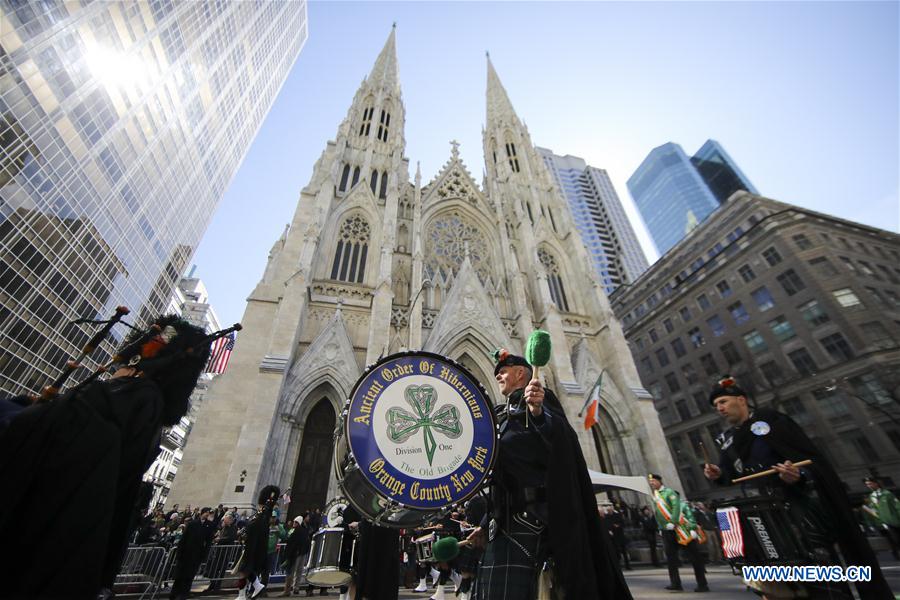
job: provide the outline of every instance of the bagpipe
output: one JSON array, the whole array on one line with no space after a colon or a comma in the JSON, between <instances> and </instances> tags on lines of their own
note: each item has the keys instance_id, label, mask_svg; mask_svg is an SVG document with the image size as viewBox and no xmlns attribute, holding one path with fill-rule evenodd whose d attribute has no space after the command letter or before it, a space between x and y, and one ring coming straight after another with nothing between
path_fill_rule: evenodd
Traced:
<instances>
[{"instance_id":1,"label":"bagpipe","mask_svg":"<svg viewBox=\"0 0 900 600\"><path fill-rule=\"evenodd\" d=\"M159 324L154 323L142 330L122 320L130 312L127 307L118 306L111 317L105 320L81 319L75 320L73 324L85 324L102 325L81 349L79 353L68 360L61 374L50 384L42 388L39 394L29 396L33 402L48 402L60 398L65 384L72 375L83 367L82 362L99 347L116 325L120 323L138 332L135 336L118 350L106 363L102 364L78 384L67 390L67 394L74 393L95 381L103 375L112 372L113 367L124 364L147 371L164 368L192 354L199 354L206 351L215 340L241 330L242 326L238 323L202 337L150 365L138 365L141 355L139 350L156 340L162 345L168 341L162 338L167 334Z\"/></svg>"}]
</instances>

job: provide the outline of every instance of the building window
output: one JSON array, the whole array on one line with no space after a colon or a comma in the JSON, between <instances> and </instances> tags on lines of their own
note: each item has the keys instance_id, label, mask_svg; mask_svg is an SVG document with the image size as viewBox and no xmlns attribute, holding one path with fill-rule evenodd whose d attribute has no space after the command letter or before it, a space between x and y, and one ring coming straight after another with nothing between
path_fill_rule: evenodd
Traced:
<instances>
[{"instance_id":1,"label":"building window","mask_svg":"<svg viewBox=\"0 0 900 600\"><path fill-rule=\"evenodd\" d=\"M735 346L732 342L728 342L719 348L729 366L733 366L741 362L741 357Z\"/></svg>"},{"instance_id":2,"label":"building window","mask_svg":"<svg viewBox=\"0 0 900 600\"><path fill-rule=\"evenodd\" d=\"M520 172L519 164L514 143L506 143L506 151L509 163L512 171L517 173Z\"/></svg>"},{"instance_id":3,"label":"building window","mask_svg":"<svg viewBox=\"0 0 900 600\"><path fill-rule=\"evenodd\" d=\"M371 123L374 111L374 106L370 106L364 110L362 121L359 132L359 136L368 136L370 131Z\"/></svg>"},{"instance_id":4,"label":"building window","mask_svg":"<svg viewBox=\"0 0 900 600\"><path fill-rule=\"evenodd\" d=\"M880 281L881 277L874 271L870 263L862 260L858 260L859 264L862 271L865 275L873 278Z\"/></svg>"},{"instance_id":5,"label":"building window","mask_svg":"<svg viewBox=\"0 0 900 600\"><path fill-rule=\"evenodd\" d=\"M781 262L782 262L782 258L778 251L774 247L770 247L762 252L762 256L769 265L773 266Z\"/></svg>"},{"instance_id":6,"label":"building window","mask_svg":"<svg viewBox=\"0 0 900 600\"><path fill-rule=\"evenodd\" d=\"M700 357L700 362L703 368L706 375L718 375L719 371L718 367L712 354L706 354L701 356Z\"/></svg>"},{"instance_id":7,"label":"building window","mask_svg":"<svg viewBox=\"0 0 900 600\"><path fill-rule=\"evenodd\" d=\"M694 366L690 363L687 363L682 366L682 373L684 377L688 384L693 384L699 382L699 377L697 372Z\"/></svg>"},{"instance_id":8,"label":"building window","mask_svg":"<svg viewBox=\"0 0 900 600\"><path fill-rule=\"evenodd\" d=\"M688 331L688 335L694 348L698 348L704 345L705 341L698 327L694 327Z\"/></svg>"},{"instance_id":9,"label":"building window","mask_svg":"<svg viewBox=\"0 0 900 600\"><path fill-rule=\"evenodd\" d=\"M677 376L673 373L668 373L664 376L667 386L672 394L680 391L680 385L677 379Z\"/></svg>"},{"instance_id":10,"label":"building window","mask_svg":"<svg viewBox=\"0 0 900 600\"><path fill-rule=\"evenodd\" d=\"M725 334L726 331L723 320L717 315L715 315L705 321L710 328L714 337L719 337Z\"/></svg>"},{"instance_id":11,"label":"building window","mask_svg":"<svg viewBox=\"0 0 900 600\"><path fill-rule=\"evenodd\" d=\"M777 340L780 342L784 342L796 336L796 334L791 324L783 316L779 316L769 322L768 324Z\"/></svg>"},{"instance_id":12,"label":"building window","mask_svg":"<svg viewBox=\"0 0 900 600\"><path fill-rule=\"evenodd\" d=\"M686 323L692 319L690 308L686 306L679 309L679 313L681 317L682 321Z\"/></svg>"},{"instance_id":13,"label":"building window","mask_svg":"<svg viewBox=\"0 0 900 600\"><path fill-rule=\"evenodd\" d=\"M856 433L850 437L853 445L863 462L865 462L870 464L880 460L880 455L875 450L867 438L859 433Z\"/></svg>"},{"instance_id":14,"label":"building window","mask_svg":"<svg viewBox=\"0 0 900 600\"><path fill-rule=\"evenodd\" d=\"M712 407L708 401L708 395L704 392L694 392L692 395L695 404L698 410L698 413L711 412Z\"/></svg>"},{"instance_id":15,"label":"building window","mask_svg":"<svg viewBox=\"0 0 900 600\"><path fill-rule=\"evenodd\" d=\"M783 373L779 365L773 361L769 361L759 365L759 369L763 376L769 384L771 388L784 381Z\"/></svg>"},{"instance_id":16,"label":"building window","mask_svg":"<svg viewBox=\"0 0 900 600\"><path fill-rule=\"evenodd\" d=\"M377 137L380 141L387 142L388 138L388 133L390 122L391 115L385 110L381 111L379 126L377 132Z\"/></svg>"},{"instance_id":17,"label":"building window","mask_svg":"<svg viewBox=\"0 0 900 600\"><path fill-rule=\"evenodd\" d=\"M893 400L889 392L884 388L876 375L870 372L850 379L849 382L853 387L858 395L868 404L873 405L888 405L893 404Z\"/></svg>"},{"instance_id":18,"label":"building window","mask_svg":"<svg viewBox=\"0 0 900 600\"><path fill-rule=\"evenodd\" d=\"M744 282L749 282L756 278L755 274L749 264L746 264L741 266L738 270L739 275L740 275Z\"/></svg>"},{"instance_id":19,"label":"building window","mask_svg":"<svg viewBox=\"0 0 900 600\"><path fill-rule=\"evenodd\" d=\"M730 313L735 322L735 323L739 325L748 321L749 319L749 314L743 306L741 302L737 302L727 307Z\"/></svg>"},{"instance_id":20,"label":"building window","mask_svg":"<svg viewBox=\"0 0 900 600\"><path fill-rule=\"evenodd\" d=\"M687 403L685 400L682 399L675 402L676 409L682 421L689 420L691 416Z\"/></svg>"},{"instance_id":21,"label":"building window","mask_svg":"<svg viewBox=\"0 0 900 600\"><path fill-rule=\"evenodd\" d=\"M377 186L378 174L377 170L372 170L370 178L370 189L374 197L377 193Z\"/></svg>"},{"instance_id":22,"label":"building window","mask_svg":"<svg viewBox=\"0 0 900 600\"><path fill-rule=\"evenodd\" d=\"M668 319L664 319L663 324L665 329L667 333L671 333L674 331L674 327L672 322L671 319L666 318Z\"/></svg>"},{"instance_id":23,"label":"building window","mask_svg":"<svg viewBox=\"0 0 900 600\"><path fill-rule=\"evenodd\" d=\"M379 197L381 199L386 199L387 192L388 176L387 172L383 171L381 175L381 179Z\"/></svg>"},{"instance_id":24,"label":"building window","mask_svg":"<svg viewBox=\"0 0 900 600\"><path fill-rule=\"evenodd\" d=\"M754 329L743 335L744 341L751 353L756 354L767 350L768 348L767 344L761 334Z\"/></svg>"},{"instance_id":25,"label":"building window","mask_svg":"<svg viewBox=\"0 0 900 600\"><path fill-rule=\"evenodd\" d=\"M829 277L839 274L837 268L825 257L817 257L808 261L809 265L815 269L822 277Z\"/></svg>"},{"instance_id":26,"label":"building window","mask_svg":"<svg viewBox=\"0 0 900 600\"><path fill-rule=\"evenodd\" d=\"M360 167L356 166L353 171L353 174L352 181L350 185L351 188L355 186L359 180L360 176Z\"/></svg>"},{"instance_id":27,"label":"building window","mask_svg":"<svg viewBox=\"0 0 900 600\"><path fill-rule=\"evenodd\" d=\"M655 400L663 400L662 387L658 382L653 382L648 387L648 391Z\"/></svg>"},{"instance_id":28,"label":"building window","mask_svg":"<svg viewBox=\"0 0 900 600\"><path fill-rule=\"evenodd\" d=\"M895 306L900 306L900 297L894 292L890 290L884 290L884 293L890 300Z\"/></svg>"},{"instance_id":29,"label":"building window","mask_svg":"<svg viewBox=\"0 0 900 600\"><path fill-rule=\"evenodd\" d=\"M843 361L852 359L854 355L851 347L841 333L834 333L819 340L822 345L831 357L838 361Z\"/></svg>"},{"instance_id":30,"label":"building window","mask_svg":"<svg viewBox=\"0 0 900 600\"><path fill-rule=\"evenodd\" d=\"M650 339L652 343L655 343L659 340L658 335L655 329L651 328L648 333Z\"/></svg>"},{"instance_id":31,"label":"building window","mask_svg":"<svg viewBox=\"0 0 900 600\"><path fill-rule=\"evenodd\" d=\"M675 339L670 343L677 358L685 356L687 352L684 344L680 337Z\"/></svg>"},{"instance_id":32,"label":"building window","mask_svg":"<svg viewBox=\"0 0 900 600\"><path fill-rule=\"evenodd\" d=\"M798 424L802 426L809 425L812 421L811 415L806 409L802 401L797 398L790 398L782 402L782 411L786 414Z\"/></svg>"},{"instance_id":33,"label":"building window","mask_svg":"<svg viewBox=\"0 0 900 600\"><path fill-rule=\"evenodd\" d=\"M555 258L548 251L543 248L539 248L538 255L540 261L544 267L547 274L547 279L550 289L551 298L558 309L564 312L569 312L569 307L559 267Z\"/></svg>"},{"instance_id":34,"label":"building window","mask_svg":"<svg viewBox=\"0 0 900 600\"><path fill-rule=\"evenodd\" d=\"M803 234L798 234L791 237L797 246L799 250L805 250L811 248L812 244L808 238Z\"/></svg>"},{"instance_id":35,"label":"building window","mask_svg":"<svg viewBox=\"0 0 900 600\"><path fill-rule=\"evenodd\" d=\"M641 358L640 362L643 369L645 373L650 374L654 372L654 370L650 358L645 356L645 357Z\"/></svg>"},{"instance_id":36,"label":"building window","mask_svg":"<svg viewBox=\"0 0 900 600\"><path fill-rule=\"evenodd\" d=\"M636 347L637 345L638 350L643 350L645 346L644 338L640 337L635 340Z\"/></svg>"},{"instance_id":37,"label":"building window","mask_svg":"<svg viewBox=\"0 0 900 600\"><path fill-rule=\"evenodd\" d=\"M349 282L362 283L364 279L365 268L370 232L368 223L361 216L354 216L345 220L340 230L330 279Z\"/></svg>"},{"instance_id":38,"label":"building window","mask_svg":"<svg viewBox=\"0 0 900 600\"><path fill-rule=\"evenodd\" d=\"M814 390L813 394L823 414L829 419L842 418L850 414L849 408L841 396L836 390L824 389Z\"/></svg>"},{"instance_id":39,"label":"building window","mask_svg":"<svg viewBox=\"0 0 900 600\"><path fill-rule=\"evenodd\" d=\"M764 286L753 291L751 294L757 305L758 311L763 312L772 308L775 306L774 300L771 294L767 288Z\"/></svg>"},{"instance_id":40,"label":"building window","mask_svg":"<svg viewBox=\"0 0 900 600\"><path fill-rule=\"evenodd\" d=\"M711 304L706 294L702 294L696 298L697 302L699 307L700 307L701 311L710 308Z\"/></svg>"},{"instance_id":41,"label":"building window","mask_svg":"<svg viewBox=\"0 0 900 600\"><path fill-rule=\"evenodd\" d=\"M824 324L830 320L828 316L821 307L817 300L812 300L799 306L798 309L801 313L804 319L810 327L815 327Z\"/></svg>"},{"instance_id":42,"label":"building window","mask_svg":"<svg viewBox=\"0 0 900 600\"><path fill-rule=\"evenodd\" d=\"M731 295L732 291L729 284L726 280L722 280L716 284L716 288L723 299Z\"/></svg>"},{"instance_id":43,"label":"building window","mask_svg":"<svg viewBox=\"0 0 900 600\"><path fill-rule=\"evenodd\" d=\"M788 357L797 371L802 376L809 376L813 375L817 372L818 368L812 357L804 347L788 353Z\"/></svg>"},{"instance_id":44,"label":"building window","mask_svg":"<svg viewBox=\"0 0 900 600\"><path fill-rule=\"evenodd\" d=\"M792 269L790 269L780 274L776 278L788 295L791 296L804 289L805 289L805 285L796 272Z\"/></svg>"},{"instance_id":45,"label":"building window","mask_svg":"<svg viewBox=\"0 0 900 600\"><path fill-rule=\"evenodd\" d=\"M350 173L350 165L345 163L342 173L339 186L338 191L342 192L346 190L348 180Z\"/></svg>"},{"instance_id":46,"label":"building window","mask_svg":"<svg viewBox=\"0 0 900 600\"><path fill-rule=\"evenodd\" d=\"M836 301L844 308L850 308L863 305L862 303L853 291L849 288L841 288L843 289L834 290L832 293Z\"/></svg>"},{"instance_id":47,"label":"building window","mask_svg":"<svg viewBox=\"0 0 900 600\"><path fill-rule=\"evenodd\" d=\"M665 348L658 348L655 353L659 364L662 368L663 367L667 366L670 362L667 354Z\"/></svg>"}]
</instances>

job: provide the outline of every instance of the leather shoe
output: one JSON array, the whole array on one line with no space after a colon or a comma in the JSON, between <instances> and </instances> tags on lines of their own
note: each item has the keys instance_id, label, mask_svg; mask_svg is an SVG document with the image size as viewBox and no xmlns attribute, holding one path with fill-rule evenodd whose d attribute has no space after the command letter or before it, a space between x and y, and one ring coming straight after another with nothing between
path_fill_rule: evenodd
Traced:
<instances>
[{"instance_id":1,"label":"leather shoe","mask_svg":"<svg viewBox=\"0 0 900 600\"><path fill-rule=\"evenodd\" d=\"M683 586L669 585L664 588L665 589L671 591L683 591Z\"/></svg>"},{"instance_id":2,"label":"leather shoe","mask_svg":"<svg viewBox=\"0 0 900 600\"><path fill-rule=\"evenodd\" d=\"M707 586L700 586L695 589L694 592L699 593L705 593L710 591L709 587Z\"/></svg>"}]
</instances>

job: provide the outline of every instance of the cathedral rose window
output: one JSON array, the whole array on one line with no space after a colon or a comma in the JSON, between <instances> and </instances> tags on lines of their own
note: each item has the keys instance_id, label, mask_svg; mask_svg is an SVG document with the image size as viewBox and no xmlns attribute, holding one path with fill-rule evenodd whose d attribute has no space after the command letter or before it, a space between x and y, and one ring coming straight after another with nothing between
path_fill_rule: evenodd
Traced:
<instances>
[{"instance_id":1,"label":"cathedral rose window","mask_svg":"<svg viewBox=\"0 0 900 600\"><path fill-rule=\"evenodd\" d=\"M426 276L432 280L436 278L445 280L455 276L468 251L469 258L481 281L485 281L489 277L490 271L488 262L490 257L489 248L484 235L478 227L454 213L437 219L430 224L426 233Z\"/></svg>"}]
</instances>

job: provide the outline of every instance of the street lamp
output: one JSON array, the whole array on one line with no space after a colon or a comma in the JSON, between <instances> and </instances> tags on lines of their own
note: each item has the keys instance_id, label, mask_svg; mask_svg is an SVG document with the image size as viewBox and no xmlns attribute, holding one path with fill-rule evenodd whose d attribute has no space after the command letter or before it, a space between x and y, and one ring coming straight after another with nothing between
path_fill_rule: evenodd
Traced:
<instances>
[{"instance_id":1,"label":"street lamp","mask_svg":"<svg viewBox=\"0 0 900 600\"><path fill-rule=\"evenodd\" d=\"M416 293L409 307L407 316L408 336L408 341L407 348L409 349L411 345L412 330L411 317L415 305L422 291L427 287L431 287L432 283L430 279L426 278L422 280L420 287Z\"/></svg>"}]
</instances>

